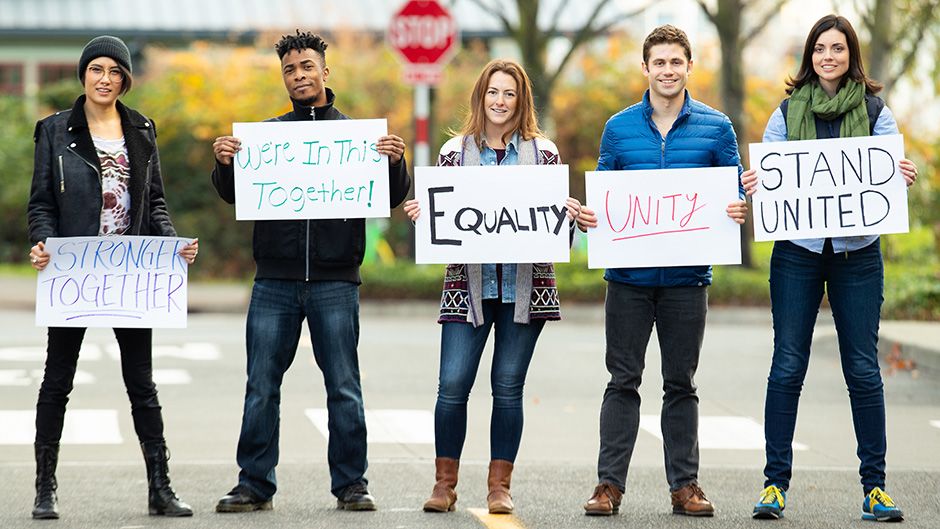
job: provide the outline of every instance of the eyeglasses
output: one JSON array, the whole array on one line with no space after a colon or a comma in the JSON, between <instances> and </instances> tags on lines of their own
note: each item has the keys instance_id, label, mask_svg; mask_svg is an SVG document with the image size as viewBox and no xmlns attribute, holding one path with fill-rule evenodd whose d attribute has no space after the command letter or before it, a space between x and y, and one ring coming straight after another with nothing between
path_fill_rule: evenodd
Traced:
<instances>
[{"instance_id":1,"label":"eyeglasses","mask_svg":"<svg viewBox=\"0 0 940 529\"><path fill-rule=\"evenodd\" d=\"M92 65L87 68L87 72L96 80L100 80L106 73L111 81L116 83L124 81L124 74L122 70L116 67L106 70L100 66L96 65Z\"/></svg>"}]
</instances>

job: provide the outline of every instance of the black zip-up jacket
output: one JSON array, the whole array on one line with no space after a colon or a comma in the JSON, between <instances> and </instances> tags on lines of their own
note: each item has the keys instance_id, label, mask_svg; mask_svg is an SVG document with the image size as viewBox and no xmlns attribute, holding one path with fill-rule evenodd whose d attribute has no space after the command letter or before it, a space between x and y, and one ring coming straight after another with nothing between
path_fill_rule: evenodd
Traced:
<instances>
[{"instance_id":1,"label":"black zip-up jacket","mask_svg":"<svg viewBox=\"0 0 940 529\"><path fill-rule=\"evenodd\" d=\"M365 220L361 218L344 219L292 220L275 220L255 221L253 235L253 256L257 266L256 278L297 280L308 281L333 280L361 283L359 268L363 260L365 245ZM350 119L332 106L336 95L327 87L328 103L321 107L305 107L294 102L293 111L265 121L338 120ZM390 207L394 208L401 204L407 195L412 182L403 156L398 164L389 164L389 181ZM217 162L211 176L212 182L221 198L231 204L235 204L234 164L224 165Z\"/></svg>"},{"instance_id":2,"label":"black zip-up jacket","mask_svg":"<svg viewBox=\"0 0 940 529\"><path fill-rule=\"evenodd\" d=\"M30 242L34 244L49 237L94 236L99 235L102 204L102 191L100 162L90 134L84 109L85 96L81 95L70 110L57 112L38 122L34 133L35 149L34 170L27 212ZM155 126L151 120L118 101L116 105L119 113L130 164L129 192L131 196L131 225L126 235L176 236L166 205L157 146Z\"/></svg>"}]
</instances>

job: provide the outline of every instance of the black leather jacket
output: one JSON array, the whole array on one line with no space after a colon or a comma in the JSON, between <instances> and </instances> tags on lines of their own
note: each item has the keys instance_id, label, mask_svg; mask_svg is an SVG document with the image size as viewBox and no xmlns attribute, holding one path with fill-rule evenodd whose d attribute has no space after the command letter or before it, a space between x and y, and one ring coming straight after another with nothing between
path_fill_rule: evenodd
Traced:
<instances>
[{"instance_id":1,"label":"black leather jacket","mask_svg":"<svg viewBox=\"0 0 940 529\"><path fill-rule=\"evenodd\" d=\"M34 134L35 148L34 171L27 213L30 242L34 244L49 237L95 236L99 234L102 203L101 167L89 130L84 110L85 96L81 95L70 110L57 112L37 123ZM166 205L156 142L155 126L151 120L118 101L117 107L120 117L130 164L131 225L126 235L145 235L176 236Z\"/></svg>"},{"instance_id":2,"label":"black leather jacket","mask_svg":"<svg viewBox=\"0 0 940 529\"><path fill-rule=\"evenodd\" d=\"M253 256L257 265L256 278L310 281L334 280L360 283L359 267L363 260L365 247L365 220L361 218L344 219L292 220L275 220L255 221L253 236ZM294 104L293 111L266 121L339 120L350 119L333 107L334 93L327 87L328 101L326 106L314 108ZM397 164L388 164L390 207L395 208L403 201L409 190L411 181L404 158ZM231 204L235 204L234 165L223 165L217 162L211 176L212 182L221 198Z\"/></svg>"}]
</instances>

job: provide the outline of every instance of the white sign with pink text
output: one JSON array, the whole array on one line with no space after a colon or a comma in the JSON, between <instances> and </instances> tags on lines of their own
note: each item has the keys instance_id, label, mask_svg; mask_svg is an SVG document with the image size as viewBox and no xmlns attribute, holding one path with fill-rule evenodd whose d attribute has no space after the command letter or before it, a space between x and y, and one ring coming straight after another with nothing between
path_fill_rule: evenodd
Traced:
<instances>
[{"instance_id":1,"label":"white sign with pink text","mask_svg":"<svg viewBox=\"0 0 940 529\"><path fill-rule=\"evenodd\" d=\"M598 227L588 230L588 268L623 268L725 264L741 264L740 226L727 216L726 207L740 198L737 167L585 172L587 206L597 214Z\"/></svg>"}]
</instances>

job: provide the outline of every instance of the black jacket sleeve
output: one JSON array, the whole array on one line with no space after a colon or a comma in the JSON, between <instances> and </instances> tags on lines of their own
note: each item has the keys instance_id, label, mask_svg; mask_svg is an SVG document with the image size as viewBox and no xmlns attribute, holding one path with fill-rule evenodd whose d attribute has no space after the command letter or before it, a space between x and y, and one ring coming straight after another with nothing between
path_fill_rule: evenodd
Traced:
<instances>
[{"instance_id":1,"label":"black jacket sleeve","mask_svg":"<svg viewBox=\"0 0 940 529\"><path fill-rule=\"evenodd\" d=\"M27 212L29 237L32 244L45 240L58 234L58 204L56 198L55 176L53 166L53 158L51 132L48 127L43 127L43 122L39 121L36 126L34 134L35 147L34 156L34 169Z\"/></svg>"},{"instance_id":2,"label":"black jacket sleeve","mask_svg":"<svg viewBox=\"0 0 940 529\"><path fill-rule=\"evenodd\" d=\"M212 183L220 197L229 204L235 204L234 170L234 164L224 165L216 160L215 167L211 174Z\"/></svg>"},{"instance_id":3,"label":"black jacket sleeve","mask_svg":"<svg viewBox=\"0 0 940 529\"><path fill-rule=\"evenodd\" d=\"M390 208L398 207L402 203L409 193L411 185L411 178L407 168L407 165L404 154L398 164L393 164L389 160L389 186Z\"/></svg>"},{"instance_id":4,"label":"black jacket sleeve","mask_svg":"<svg viewBox=\"0 0 940 529\"><path fill-rule=\"evenodd\" d=\"M149 194L150 204L150 233L161 236L175 237L177 233L172 223L166 203L159 154L156 139L156 128L154 123L151 119L151 137L154 147L154 151L151 160L151 174Z\"/></svg>"}]
</instances>

